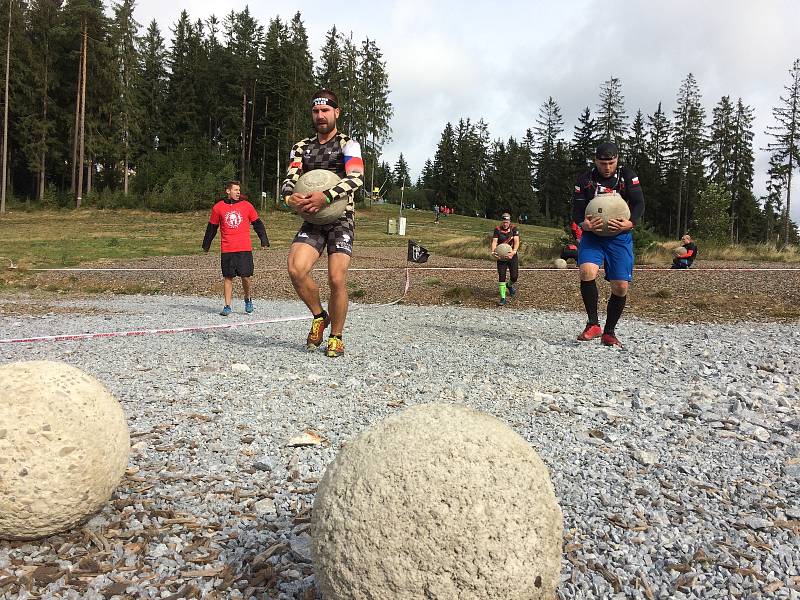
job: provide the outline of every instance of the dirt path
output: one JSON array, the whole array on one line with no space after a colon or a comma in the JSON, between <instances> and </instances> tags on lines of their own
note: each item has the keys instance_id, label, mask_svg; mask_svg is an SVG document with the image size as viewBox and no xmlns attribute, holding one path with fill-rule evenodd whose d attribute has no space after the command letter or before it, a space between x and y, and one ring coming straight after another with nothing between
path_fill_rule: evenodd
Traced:
<instances>
[{"instance_id":1,"label":"dirt path","mask_svg":"<svg viewBox=\"0 0 800 600\"><path fill-rule=\"evenodd\" d=\"M714 322L755 321L797 322L800 318L800 271L707 271L703 268L758 267L785 267L779 264L733 264L702 261L689 271L636 271L626 314L669 322ZM93 267L128 267L158 269L154 271L15 273L5 271L6 288L0 295L0 315L36 314L55 310L50 299L98 293L190 294L221 298L221 283L218 254L175 257L163 257L113 263L94 263ZM457 305L494 308L497 300L496 272L467 269L493 269L492 262L434 256L423 267L448 267L456 270L411 270L411 289L405 301L412 304ZM405 248L360 247L353 261L349 284L352 300L361 303L380 303L401 297L405 280ZM520 273L520 293L508 306L519 309L583 311L574 267L567 271L549 270ZM271 299L296 298L285 269L287 249L256 251L255 297ZM328 295L325 274L321 271L317 276L323 296ZM607 284L600 282L601 307L609 293ZM386 271L358 271L359 268L398 268ZM548 263L525 265L529 267L549 267ZM235 292L239 297L242 289L237 285ZM325 268L324 258L318 267Z\"/></svg>"}]
</instances>

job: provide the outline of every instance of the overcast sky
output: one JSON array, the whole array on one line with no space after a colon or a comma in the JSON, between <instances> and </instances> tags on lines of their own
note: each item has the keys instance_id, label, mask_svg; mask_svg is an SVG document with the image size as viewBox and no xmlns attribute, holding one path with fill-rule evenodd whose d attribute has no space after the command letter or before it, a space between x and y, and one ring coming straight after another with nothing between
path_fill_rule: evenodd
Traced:
<instances>
[{"instance_id":1,"label":"overcast sky","mask_svg":"<svg viewBox=\"0 0 800 600\"><path fill-rule=\"evenodd\" d=\"M415 181L426 158L432 158L444 124L463 117L486 120L492 138L522 137L527 127L532 127L541 105L551 95L563 110L567 140L582 109L588 105L595 114L600 85L612 76L620 78L630 122L638 109L649 115L660 101L670 117L681 81L691 71L697 79L709 123L712 109L724 94L755 107L756 193L760 195L765 187L767 155L759 150L769 142L763 130L773 123L771 112L788 82L788 70L800 53L797 31L800 15L800 0L673 0L669 2L580 0L480 2L468 0L412 0L293 3L263 0L250 4L250 11L265 25L276 15L287 21L300 9L316 60L326 33L334 23L340 31L352 31L355 39L374 38L387 63L391 89L393 141L385 147L384 159L393 165L401 151L409 164ZM234 0L196 0L174 4L158 0L139 0L135 18L144 25L156 18L165 38L183 8L195 19L242 10L247 3ZM794 195L792 215L800 221L800 196Z\"/></svg>"}]
</instances>

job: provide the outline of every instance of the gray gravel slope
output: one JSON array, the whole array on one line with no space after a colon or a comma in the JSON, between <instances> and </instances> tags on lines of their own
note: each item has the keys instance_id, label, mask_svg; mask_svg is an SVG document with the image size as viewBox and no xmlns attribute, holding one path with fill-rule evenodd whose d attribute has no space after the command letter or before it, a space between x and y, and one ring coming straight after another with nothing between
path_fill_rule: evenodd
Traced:
<instances>
[{"instance_id":1,"label":"gray gravel slope","mask_svg":"<svg viewBox=\"0 0 800 600\"><path fill-rule=\"evenodd\" d=\"M308 321L213 332L0 346L0 361L47 359L68 361L101 379L121 401L129 419L134 445L128 474L111 504L86 526L107 545L103 554L85 533L75 532L33 543L0 543L0 587L0 597L27 598L24 585L46 598L163 597L176 593L214 598L314 598L308 551L308 517L316 483L341 444L364 428L406 405L436 401L463 403L503 419L534 446L548 466L565 519L565 557L559 594L563 598L800 598L800 330L784 325L665 325L625 318L618 329L625 350L574 341L584 322L580 314L406 306L364 307L351 312L345 334L347 355L334 361L302 350ZM0 318L0 338L220 323L217 298L146 296L69 302L79 308L101 308L107 313ZM260 302L254 315L235 314L228 319L239 321L304 313L297 302ZM292 447L287 442L308 429L325 438L320 445ZM65 571L57 580L31 578L36 565L54 565ZM101 563L95 572L78 566L88 557Z\"/></svg>"}]
</instances>

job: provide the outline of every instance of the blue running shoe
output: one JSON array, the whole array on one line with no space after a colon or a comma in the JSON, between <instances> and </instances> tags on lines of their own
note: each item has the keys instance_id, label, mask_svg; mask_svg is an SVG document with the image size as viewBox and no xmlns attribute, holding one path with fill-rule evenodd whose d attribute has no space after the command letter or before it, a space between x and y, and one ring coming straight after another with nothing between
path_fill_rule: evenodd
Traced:
<instances>
[{"instance_id":1,"label":"blue running shoe","mask_svg":"<svg viewBox=\"0 0 800 600\"><path fill-rule=\"evenodd\" d=\"M229 305L225 305L221 312L219 314L222 316L228 316L230 315L232 311L230 306Z\"/></svg>"},{"instance_id":2,"label":"blue running shoe","mask_svg":"<svg viewBox=\"0 0 800 600\"><path fill-rule=\"evenodd\" d=\"M249 314L253 312L254 308L253 303L251 298L245 298L245 312Z\"/></svg>"}]
</instances>

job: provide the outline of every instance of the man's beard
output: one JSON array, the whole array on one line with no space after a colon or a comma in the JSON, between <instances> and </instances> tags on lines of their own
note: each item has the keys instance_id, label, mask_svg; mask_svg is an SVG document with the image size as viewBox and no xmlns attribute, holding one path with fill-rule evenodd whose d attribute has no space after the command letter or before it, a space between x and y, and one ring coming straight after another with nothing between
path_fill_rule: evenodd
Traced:
<instances>
[{"instance_id":1,"label":"man's beard","mask_svg":"<svg viewBox=\"0 0 800 600\"><path fill-rule=\"evenodd\" d=\"M336 120L332 121L334 122L328 121L324 123L315 122L315 126L317 133L322 134L326 134L332 132L336 127Z\"/></svg>"}]
</instances>

